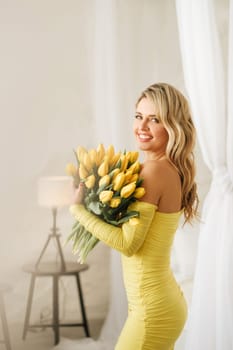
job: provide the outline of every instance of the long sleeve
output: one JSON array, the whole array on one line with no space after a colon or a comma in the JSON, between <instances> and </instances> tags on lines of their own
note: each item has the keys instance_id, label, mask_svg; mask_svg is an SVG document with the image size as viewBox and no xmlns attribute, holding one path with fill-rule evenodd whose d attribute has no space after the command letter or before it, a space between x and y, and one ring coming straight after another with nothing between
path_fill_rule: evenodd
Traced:
<instances>
[{"instance_id":1,"label":"long sleeve","mask_svg":"<svg viewBox=\"0 0 233 350\"><path fill-rule=\"evenodd\" d=\"M109 246L115 249L128 256L130 256L136 253L142 245L145 239L155 213L156 207L155 205L144 202L138 201L130 205L129 209L139 211L140 215L139 219L139 223L136 225L132 225L128 222L124 223L121 227L117 227L113 225L107 223L85 209L84 205L73 205L70 207L70 211L75 218L94 236Z\"/></svg>"}]
</instances>

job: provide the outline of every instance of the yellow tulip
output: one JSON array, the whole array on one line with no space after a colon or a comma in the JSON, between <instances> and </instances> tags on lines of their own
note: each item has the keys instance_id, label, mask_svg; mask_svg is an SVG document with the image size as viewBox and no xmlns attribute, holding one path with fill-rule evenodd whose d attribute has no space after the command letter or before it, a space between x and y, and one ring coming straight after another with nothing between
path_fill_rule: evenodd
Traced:
<instances>
[{"instance_id":1,"label":"yellow tulip","mask_svg":"<svg viewBox=\"0 0 233 350\"><path fill-rule=\"evenodd\" d=\"M85 153L83 159L83 163L86 169L89 171L93 168L93 165L90 157L88 153Z\"/></svg>"},{"instance_id":2,"label":"yellow tulip","mask_svg":"<svg viewBox=\"0 0 233 350\"><path fill-rule=\"evenodd\" d=\"M97 155L97 151L95 149L91 149L88 153L89 156L92 163L93 164L97 163L96 162Z\"/></svg>"},{"instance_id":3,"label":"yellow tulip","mask_svg":"<svg viewBox=\"0 0 233 350\"><path fill-rule=\"evenodd\" d=\"M143 187L140 187L136 188L136 189L134 193L134 197L138 199L144 196L145 192L145 189Z\"/></svg>"},{"instance_id":4,"label":"yellow tulip","mask_svg":"<svg viewBox=\"0 0 233 350\"><path fill-rule=\"evenodd\" d=\"M132 163L136 162L137 158L138 160L139 152L135 151L136 152L131 151L133 152L130 152L130 162Z\"/></svg>"},{"instance_id":5,"label":"yellow tulip","mask_svg":"<svg viewBox=\"0 0 233 350\"><path fill-rule=\"evenodd\" d=\"M98 155L98 151L96 154L96 158L95 162L97 166L99 166L103 160L103 158L101 158L99 154Z\"/></svg>"},{"instance_id":6,"label":"yellow tulip","mask_svg":"<svg viewBox=\"0 0 233 350\"><path fill-rule=\"evenodd\" d=\"M100 179L99 183L99 187L105 186L103 187L105 187L109 185L110 181L110 179L111 179L109 175L108 174L104 176Z\"/></svg>"},{"instance_id":7,"label":"yellow tulip","mask_svg":"<svg viewBox=\"0 0 233 350\"><path fill-rule=\"evenodd\" d=\"M128 170L127 172L126 170L125 177L125 184L131 182L132 182L131 179L133 175L132 171Z\"/></svg>"},{"instance_id":8,"label":"yellow tulip","mask_svg":"<svg viewBox=\"0 0 233 350\"><path fill-rule=\"evenodd\" d=\"M116 198L112 198L110 202L110 207L112 208L116 208L120 205L121 201L121 198L119 197L114 197Z\"/></svg>"},{"instance_id":9,"label":"yellow tulip","mask_svg":"<svg viewBox=\"0 0 233 350\"><path fill-rule=\"evenodd\" d=\"M135 217L129 219L129 224L133 226L140 224L139 223L139 219Z\"/></svg>"},{"instance_id":10,"label":"yellow tulip","mask_svg":"<svg viewBox=\"0 0 233 350\"><path fill-rule=\"evenodd\" d=\"M100 201L104 204L108 202L112 199L113 193L113 191L107 190L103 191L99 194L99 197Z\"/></svg>"},{"instance_id":11,"label":"yellow tulip","mask_svg":"<svg viewBox=\"0 0 233 350\"><path fill-rule=\"evenodd\" d=\"M119 160L121 156L121 153L119 152L115 154L114 154L112 158L110 160L110 164L113 165L117 164L117 163Z\"/></svg>"},{"instance_id":12,"label":"yellow tulip","mask_svg":"<svg viewBox=\"0 0 233 350\"><path fill-rule=\"evenodd\" d=\"M131 155L132 152L128 151L129 152L126 152L125 156L127 157L128 161L130 161Z\"/></svg>"},{"instance_id":13,"label":"yellow tulip","mask_svg":"<svg viewBox=\"0 0 233 350\"><path fill-rule=\"evenodd\" d=\"M119 191L122 187L124 183L125 179L125 174L122 172L120 172L114 179L112 182L113 183L113 187L114 191Z\"/></svg>"},{"instance_id":14,"label":"yellow tulip","mask_svg":"<svg viewBox=\"0 0 233 350\"><path fill-rule=\"evenodd\" d=\"M85 182L86 187L89 189L93 188L95 184L95 176L93 175L89 175L91 176L88 176Z\"/></svg>"},{"instance_id":15,"label":"yellow tulip","mask_svg":"<svg viewBox=\"0 0 233 350\"><path fill-rule=\"evenodd\" d=\"M108 155L106 153L103 158L103 162L106 162L109 166L110 164L110 159Z\"/></svg>"},{"instance_id":16,"label":"yellow tulip","mask_svg":"<svg viewBox=\"0 0 233 350\"><path fill-rule=\"evenodd\" d=\"M131 183L127 185L126 185L121 189L120 196L123 198L127 198L135 191L136 185L135 183Z\"/></svg>"},{"instance_id":17,"label":"yellow tulip","mask_svg":"<svg viewBox=\"0 0 233 350\"><path fill-rule=\"evenodd\" d=\"M131 166L130 166L128 170L130 170L134 173L138 173L140 170L140 165L139 161L134 162Z\"/></svg>"},{"instance_id":18,"label":"yellow tulip","mask_svg":"<svg viewBox=\"0 0 233 350\"><path fill-rule=\"evenodd\" d=\"M102 177L106 175L108 173L109 167L108 162L105 161L99 166L98 171L98 175Z\"/></svg>"},{"instance_id":19,"label":"yellow tulip","mask_svg":"<svg viewBox=\"0 0 233 350\"><path fill-rule=\"evenodd\" d=\"M89 173L82 163L81 163L79 167L79 174L81 179L85 179L89 174Z\"/></svg>"},{"instance_id":20,"label":"yellow tulip","mask_svg":"<svg viewBox=\"0 0 233 350\"><path fill-rule=\"evenodd\" d=\"M96 162L97 166L100 165L103 160L105 154L105 150L103 144L99 144L98 148L97 146L97 151Z\"/></svg>"},{"instance_id":21,"label":"yellow tulip","mask_svg":"<svg viewBox=\"0 0 233 350\"><path fill-rule=\"evenodd\" d=\"M78 158L79 162L82 163L84 158L84 154L88 153L87 152L85 148L81 146L80 145L77 149L76 153Z\"/></svg>"},{"instance_id":22,"label":"yellow tulip","mask_svg":"<svg viewBox=\"0 0 233 350\"><path fill-rule=\"evenodd\" d=\"M123 171L123 173L126 169L128 164L128 160L126 155L122 155L120 159L121 161L121 171Z\"/></svg>"},{"instance_id":23,"label":"yellow tulip","mask_svg":"<svg viewBox=\"0 0 233 350\"><path fill-rule=\"evenodd\" d=\"M106 153L106 155L109 157L110 161L113 157L115 153L113 145L110 145L107 150Z\"/></svg>"},{"instance_id":24,"label":"yellow tulip","mask_svg":"<svg viewBox=\"0 0 233 350\"><path fill-rule=\"evenodd\" d=\"M114 171L113 169L109 175L111 176L112 180L113 182L114 180L119 173L120 173L120 169L119 168L115 168Z\"/></svg>"},{"instance_id":25,"label":"yellow tulip","mask_svg":"<svg viewBox=\"0 0 233 350\"><path fill-rule=\"evenodd\" d=\"M97 148L97 152L99 152L102 156L102 158L105 154L105 149L103 145L104 144L99 144Z\"/></svg>"},{"instance_id":26,"label":"yellow tulip","mask_svg":"<svg viewBox=\"0 0 233 350\"><path fill-rule=\"evenodd\" d=\"M136 183L138 179L139 175L136 173L134 174L133 174L130 180L130 182L135 182Z\"/></svg>"},{"instance_id":27,"label":"yellow tulip","mask_svg":"<svg viewBox=\"0 0 233 350\"><path fill-rule=\"evenodd\" d=\"M78 170L75 166L74 164L70 163L69 162L66 166L66 171L67 175L72 176L76 176L78 174Z\"/></svg>"}]
</instances>

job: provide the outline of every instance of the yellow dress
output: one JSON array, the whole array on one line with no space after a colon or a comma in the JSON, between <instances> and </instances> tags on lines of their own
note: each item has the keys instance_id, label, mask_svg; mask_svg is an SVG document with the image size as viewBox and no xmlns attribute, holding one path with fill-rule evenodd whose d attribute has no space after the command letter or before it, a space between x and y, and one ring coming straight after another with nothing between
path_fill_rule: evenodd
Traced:
<instances>
[{"instance_id":1,"label":"yellow dress","mask_svg":"<svg viewBox=\"0 0 233 350\"><path fill-rule=\"evenodd\" d=\"M140 214L139 224L134 226L128 223L124 223L121 228L116 227L108 224L87 211L82 205L73 205L70 209L72 213L86 229L99 239L103 241L108 245L122 253L123 273L128 302L128 316L115 348L115 350L173 350L175 342L179 336L184 326L187 316L187 305L182 292L174 277L170 267L170 254L175 232L177 228L182 211L174 213L160 213L155 205L138 201L130 206L130 210L138 210Z\"/></svg>"}]
</instances>

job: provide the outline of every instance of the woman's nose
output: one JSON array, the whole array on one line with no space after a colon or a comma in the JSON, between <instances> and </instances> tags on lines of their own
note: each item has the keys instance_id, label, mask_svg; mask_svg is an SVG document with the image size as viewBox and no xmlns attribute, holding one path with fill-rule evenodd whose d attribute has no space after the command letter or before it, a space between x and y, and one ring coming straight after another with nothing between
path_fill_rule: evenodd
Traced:
<instances>
[{"instance_id":1,"label":"woman's nose","mask_svg":"<svg viewBox=\"0 0 233 350\"><path fill-rule=\"evenodd\" d=\"M146 121L145 119L141 121L140 128L142 130L149 130L149 128L147 120Z\"/></svg>"}]
</instances>

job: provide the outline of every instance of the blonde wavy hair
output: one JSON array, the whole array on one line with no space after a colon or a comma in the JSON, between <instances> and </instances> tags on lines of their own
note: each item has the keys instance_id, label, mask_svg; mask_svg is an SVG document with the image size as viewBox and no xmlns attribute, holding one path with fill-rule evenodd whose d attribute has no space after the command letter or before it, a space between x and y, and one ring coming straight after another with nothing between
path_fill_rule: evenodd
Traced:
<instances>
[{"instance_id":1,"label":"blonde wavy hair","mask_svg":"<svg viewBox=\"0 0 233 350\"><path fill-rule=\"evenodd\" d=\"M136 106L140 102L142 98L148 98L155 104L159 119L164 126L168 133L169 138L166 150L166 155L168 159L176 168L181 178L182 190L182 206L184 209L185 222L191 222L193 218L198 216L197 212L199 201L197 191L197 186L194 180L196 172L194 156L193 152L196 139L196 131L192 120L188 102L181 92L169 84L163 83L158 83L150 86L143 91L137 101Z\"/></svg>"}]
</instances>

